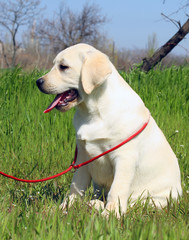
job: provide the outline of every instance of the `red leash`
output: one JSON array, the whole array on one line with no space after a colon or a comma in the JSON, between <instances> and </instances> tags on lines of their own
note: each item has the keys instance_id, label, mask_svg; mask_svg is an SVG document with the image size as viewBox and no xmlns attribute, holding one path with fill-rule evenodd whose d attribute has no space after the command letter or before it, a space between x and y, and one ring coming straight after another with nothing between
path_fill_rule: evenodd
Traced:
<instances>
[{"instance_id":1,"label":"red leash","mask_svg":"<svg viewBox=\"0 0 189 240\"><path fill-rule=\"evenodd\" d=\"M70 166L65 170L62 172L57 174L43 179L31 180L22 179L12 176L0 171L0 175L2 175L8 178L14 179L14 180L28 183L32 183L41 182L53 179L58 177L72 170L73 169L77 169L92 162L97 159L119 148L125 144L130 141L142 132L148 124L149 123L149 119L138 131L122 142L114 147L104 152L89 160L80 164L76 165L75 165L77 158L77 146L75 152L74 160Z\"/></svg>"}]
</instances>

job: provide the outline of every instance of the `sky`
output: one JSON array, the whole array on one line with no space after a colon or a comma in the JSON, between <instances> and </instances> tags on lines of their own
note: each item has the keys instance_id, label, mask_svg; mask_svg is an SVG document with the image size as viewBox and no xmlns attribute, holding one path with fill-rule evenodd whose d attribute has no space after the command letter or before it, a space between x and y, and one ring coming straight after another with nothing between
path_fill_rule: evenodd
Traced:
<instances>
[{"instance_id":1,"label":"sky","mask_svg":"<svg viewBox=\"0 0 189 240\"><path fill-rule=\"evenodd\" d=\"M179 30L173 23L164 19L161 14L162 13L174 19L180 21L182 25L187 19L187 18L183 10L181 10L177 13L170 15L178 10L188 0L87 0L49 0L41 0L41 4L46 7L44 11L47 17L51 18L54 12L58 10L62 2L66 3L67 6L76 13L80 11L85 3L94 3L98 5L103 15L107 17L109 21L103 25L102 30L108 38L115 42L115 46L120 49L124 48L127 49L145 49L147 46L149 37L156 33L158 47L162 46L166 42ZM184 55L189 56L189 35L171 52L178 55ZM189 14L189 6L186 13Z\"/></svg>"}]
</instances>

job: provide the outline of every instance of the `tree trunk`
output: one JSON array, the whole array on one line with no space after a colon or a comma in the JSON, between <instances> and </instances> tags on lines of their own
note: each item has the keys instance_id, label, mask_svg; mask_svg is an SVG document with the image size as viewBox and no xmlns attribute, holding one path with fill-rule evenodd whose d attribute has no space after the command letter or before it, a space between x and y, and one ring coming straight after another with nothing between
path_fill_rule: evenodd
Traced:
<instances>
[{"instance_id":1,"label":"tree trunk","mask_svg":"<svg viewBox=\"0 0 189 240\"><path fill-rule=\"evenodd\" d=\"M177 44L189 33L189 18L184 24L184 25L180 27L179 31L167 42L159 49L154 53L152 57L148 58L144 58L143 61L141 68L141 70L147 72L162 60Z\"/></svg>"}]
</instances>

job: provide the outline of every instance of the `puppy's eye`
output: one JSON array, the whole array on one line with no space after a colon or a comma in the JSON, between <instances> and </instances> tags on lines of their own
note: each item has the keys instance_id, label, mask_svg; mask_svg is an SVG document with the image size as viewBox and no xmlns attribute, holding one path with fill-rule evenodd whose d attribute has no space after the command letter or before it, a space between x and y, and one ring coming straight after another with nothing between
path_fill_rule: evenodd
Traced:
<instances>
[{"instance_id":1,"label":"puppy's eye","mask_svg":"<svg viewBox=\"0 0 189 240\"><path fill-rule=\"evenodd\" d=\"M59 67L60 70L63 71L69 68L70 67L60 64Z\"/></svg>"}]
</instances>

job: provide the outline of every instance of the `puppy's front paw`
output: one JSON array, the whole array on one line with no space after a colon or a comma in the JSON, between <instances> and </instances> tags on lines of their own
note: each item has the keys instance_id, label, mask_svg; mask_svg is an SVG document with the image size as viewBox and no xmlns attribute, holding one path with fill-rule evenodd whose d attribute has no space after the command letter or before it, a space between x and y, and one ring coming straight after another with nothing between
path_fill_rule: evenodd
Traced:
<instances>
[{"instance_id":1,"label":"puppy's front paw","mask_svg":"<svg viewBox=\"0 0 189 240\"><path fill-rule=\"evenodd\" d=\"M67 214L68 207L69 209L73 204L76 198L76 196L77 195L73 194L67 197L66 198L63 202L59 207L59 209L63 211L64 214Z\"/></svg>"},{"instance_id":2,"label":"puppy's front paw","mask_svg":"<svg viewBox=\"0 0 189 240\"><path fill-rule=\"evenodd\" d=\"M90 207L94 207L97 211L103 210L104 208L104 203L101 201L97 199L89 201L87 205Z\"/></svg>"},{"instance_id":3,"label":"puppy's front paw","mask_svg":"<svg viewBox=\"0 0 189 240\"><path fill-rule=\"evenodd\" d=\"M110 212L114 213L117 218L119 219L120 217L119 207L118 204L117 204L113 202L111 203L107 203L107 204L103 212L102 211L102 216L106 218L109 218Z\"/></svg>"}]
</instances>

